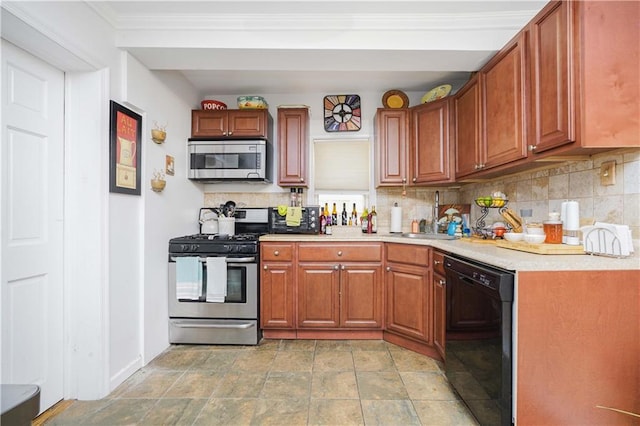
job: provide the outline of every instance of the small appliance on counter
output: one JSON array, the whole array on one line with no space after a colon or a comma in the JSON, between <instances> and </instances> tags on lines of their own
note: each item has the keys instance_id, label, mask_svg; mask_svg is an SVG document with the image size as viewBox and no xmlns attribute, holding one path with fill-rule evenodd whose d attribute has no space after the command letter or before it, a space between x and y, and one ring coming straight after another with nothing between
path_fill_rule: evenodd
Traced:
<instances>
[{"instance_id":1,"label":"small appliance on counter","mask_svg":"<svg viewBox=\"0 0 640 426\"><path fill-rule=\"evenodd\" d=\"M319 221L319 206L311 206L301 207L301 215L299 221L299 225L287 224L287 213L289 208L288 206L286 211L283 207L269 207L269 233L276 234L318 234L320 226Z\"/></svg>"}]
</instances>

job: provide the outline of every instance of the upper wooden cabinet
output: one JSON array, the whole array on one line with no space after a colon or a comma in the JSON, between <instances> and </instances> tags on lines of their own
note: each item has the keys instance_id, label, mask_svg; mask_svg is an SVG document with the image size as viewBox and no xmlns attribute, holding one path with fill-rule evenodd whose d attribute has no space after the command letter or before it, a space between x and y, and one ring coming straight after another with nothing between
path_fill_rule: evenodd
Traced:
<instances>
[{"instance_id":1,"label":"upper wooden cabinet","mask_svg":"<svg viewBox=\"0 0 640 426\"><path fill-rule=\"evenodd\" d=\"M281 186L289 186L306 187L308 184L307 168L308 158L308 132L309 112L307 108L279 108L277 117L278 135L279 167L278 184Z\"/></svg>"},{"instance_id":2,"label":"upper wooden cabinet","mask_svg":"<svg viewBox=\"0 0 640 426\"><path fill-rule=\"evenodd\" d=\"M479 166L480 170L488 169L527 157L526 138L526 97L527 77L526 50L527 32L521 32L495 56L483 68L480 74L481 123L481 160Z\"/></svg>"},{"instance_id":3,"label":"upper wooden cabinet","mask_svg":"<svg viewBox=\"0 0 640 426\"><path fill-rule=\"evenodd\" d=\"M529 26L531 41L531 78L530 82L531 92L531 128L532 132L530 140L531 150L539 152L575 141L575 128L572 115L575 108L574 99L574 91L576 87L570 80L575 64L571 63L572 57L571 48L573 41L570 33L573 25L570 21L569 6L568 2L554 2L541 11L531 22Z\"/></svg>"},{"instance_id":4,"label":"upper wooden cabinet","mask_svg":"<svg viewBox=\"0 0 640 426\"><path fill-rule=\"evenodd\" d=\"M528 147L536 156L547 151L562 152L584 148L609 148L639 146L638 137L640 133L640 104L637 99L640 88L640 68L637 63L640 52L640 26L640 3L634 1L606 2L550 2L532 21L528 28L531 35L531 128Z\"/></svg>"},{"instance_id":5,"label":"upper wooden cabinet","mask_svg":"<svg viewBox=\"0 0 640 426\"><path fill-rule=\"evenodd\" d=\"M410 157L411 173L411 183L416 184L427 184L452 182L454 178L453 167L453 142L450 136L452 132L451 101L448 97L441 100L423 104L412 108L410 122L411 132Z\"/></svg>"},{"instance_id":6,"label":"upper wooden cabinet","mask_svg":"<svg viewBox=\"0 0 640 426\"><path fill-rule=\"evenodd\" d=\"M429 184L452 182L454 178L453 167L453 145L450 137L452 126L450 99L445 99L407 109L378 109L376 116L376 186L393 186Z\"/></svg>"},{"instance_id":7,"label":"upper wooden cabinet","mask_svg":"<svg viewBox=\"0 0 640 426\"><path fill-rule=\"evenodd\" d=\"M455 167L456 177L462 177L476 172L483 160L481 153L481 145L480 124L481 120L480 109L480 90L477 73L464 87L459 90L454 99L454 117L456 154Z\"/></svg>"},{"instance_id":8,"label":"upper wooden cabinet","mask_svg":"<svg viewBox=\"0 0 640 426\"><path fill-rule=\"evenodd\" d=\"M408 157L409 149L409 109L385 109L381 108L377 110L375 125L376 127L376 184L378 187L383 186L400 186L408 183L409 175L408 177L409 163Z\"/></svg>"},{"instance_id":9,"label":"upper wooden cabinet","mask_svg":"<svg viewBox=\"0 0 640 426\"><path fill-rule=\"evenodd\" d=\"M637 99L640 88L640 70L638 66L640 30L637 23L640 19L640 2L627 2L552 1L531 22L494 57L455 95L454 104L456 151L456 178L487 177L525 169L544 157L578 154L591 154L608 149L640 146L637 136L640 132L640 104Z\"/></svg>"},{"instance_id":10,"label":"upper wooden cabinet","mask_svg":"<svg viewBox=\"0 0 640 426\"><path fill-rule=\"evenodd\" d=\"M238 110L192 110L192 137L197 138L253 138L269 138L269 118L267 109L240 109Z\"/></svg>"},{"instance_id":11,"label":"upper wooden cabinet","mask_svg":"<svg viewBox=\"0 0 640 426\"><path fill-rule=\"evenodd\" d=\"M522 32L495 56L490 61L455 97L454 108L456 135L456 177L462 177L515 161L526 157L526 117L524 113L526 105L526 33Z\"/></svg>"}]
</instances>

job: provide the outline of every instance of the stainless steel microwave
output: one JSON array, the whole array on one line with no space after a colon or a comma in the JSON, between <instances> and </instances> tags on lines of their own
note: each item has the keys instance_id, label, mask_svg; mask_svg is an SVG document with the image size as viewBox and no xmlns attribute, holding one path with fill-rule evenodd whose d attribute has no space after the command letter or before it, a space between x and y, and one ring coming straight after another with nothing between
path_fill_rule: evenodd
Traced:
<instances>
[{"instance_id":1,"label":"stainless steel microwave","mask_svg":"<svg viewBox=\"0 0 640 426\"><path fill-rule=\"evenodd\" d=\"M219 181L240 181L271 182L271 161L272 149L269 141L260 139L244 140L212 140L188 139L189 166L188 179L214 182Z\"/></svg>"}]
</instances>

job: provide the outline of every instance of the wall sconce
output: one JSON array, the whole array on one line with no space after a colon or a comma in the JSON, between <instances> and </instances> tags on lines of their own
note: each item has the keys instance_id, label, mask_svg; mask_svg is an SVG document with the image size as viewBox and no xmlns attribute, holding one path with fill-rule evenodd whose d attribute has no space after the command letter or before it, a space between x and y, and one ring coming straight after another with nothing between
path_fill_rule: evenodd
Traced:
<instances>
[{"instance_id":1,"label":"wall sconce","mask_svg":"<svg viewBox=\"0 0 640 426\"><path fill-rule=\"evenodd\" d=\"M155 126L151 131L151 137L153 141L157 144L161 144L165 142L166 136L166 126L168 125L160 126L154 120L154 126Z\"/></svg>"},{"instance_id":2,"label":"wall sconce","mask_svg":"<svg viewBox=\"0 0 640 426\"><path fill-rule=\"evenodd\" d=\"M154 170L153 176L151 180L151 189L155 192L162 192L164 189L166 185L165 175L164 172L160 171L160 172Z\"/></svg>"}]
</instances>

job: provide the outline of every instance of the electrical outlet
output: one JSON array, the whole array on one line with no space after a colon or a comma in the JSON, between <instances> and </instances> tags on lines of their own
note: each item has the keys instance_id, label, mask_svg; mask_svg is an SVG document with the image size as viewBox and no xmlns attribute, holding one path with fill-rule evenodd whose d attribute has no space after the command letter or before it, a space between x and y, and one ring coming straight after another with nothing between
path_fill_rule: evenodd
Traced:
<instances>
[{"instance_id":1,"label":"electrical outlet","mask_svg":"<svg viewBox=\"0 0 640 426\"><path fill-rule=\"evenodd\" d=\"M614 160L605 162L601 165L600 172L600 181L602 186L615 185L615 169L616 163Z\"/></svg>"}]
</instances>

